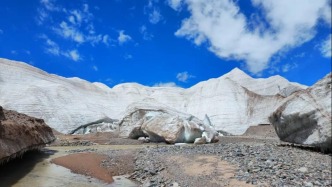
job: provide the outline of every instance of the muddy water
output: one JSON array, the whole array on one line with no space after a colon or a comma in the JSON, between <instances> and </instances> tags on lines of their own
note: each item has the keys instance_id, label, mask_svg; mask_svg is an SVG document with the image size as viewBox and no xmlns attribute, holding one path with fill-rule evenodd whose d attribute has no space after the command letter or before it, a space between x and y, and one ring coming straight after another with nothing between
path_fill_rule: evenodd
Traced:
<instances>
[{"instance_id":1,"label":"muddy water","mask_svg":"<svg viewBox=\"0 0 332 187\"><path fill-rule=\"evenodd\" d=\"M23 158L16 159L11 162L0 167L0 187L12 186L17 187L91 187L107 186L116 187L133 187L138 185L122 176L113 176L115 182L111 184L106 184L97 179L73 173L69 169L50 163L51 159L69 154L67 151L77 149L82 149L91 148L101 150L135 149L144 147L144 145L123 145L119 146L109 145L99 145L91 147L93 146L85 147L87 146L63 147L48 147L39 152L30 152L25 154Z\"/></svg>"}]
</instances>

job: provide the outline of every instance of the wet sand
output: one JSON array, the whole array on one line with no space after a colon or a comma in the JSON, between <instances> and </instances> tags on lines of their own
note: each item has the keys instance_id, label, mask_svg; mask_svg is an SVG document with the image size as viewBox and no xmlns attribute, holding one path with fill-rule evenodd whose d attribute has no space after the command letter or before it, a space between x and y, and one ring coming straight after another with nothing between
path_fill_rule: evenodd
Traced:
<instances>
[{"instance_id":1,"label":"wet sand","mask_svg":"<svg viewBox=\"0 0 332 187\"><path fill-rule=\"evenodd\" d=\"M114 181L110 173L106 168L102 167L102 162L107 160L108 158L107 156L95 153L75 153L77 154L72 154L56 158L51 160L51 162L56 164L67 168L71 170L72 172L89 176L105 181L107 183L111 183Z\"/></svg>"}]
</instances>

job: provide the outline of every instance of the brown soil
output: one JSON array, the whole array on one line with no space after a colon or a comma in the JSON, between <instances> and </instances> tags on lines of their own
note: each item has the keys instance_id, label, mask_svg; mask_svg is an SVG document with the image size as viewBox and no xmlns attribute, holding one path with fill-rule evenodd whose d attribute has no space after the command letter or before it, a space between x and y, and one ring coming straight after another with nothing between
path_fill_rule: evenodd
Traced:
<instances>
[{"instance_id":1,"label":"brown soil","mask_svg":"<svg viewBox=\"0 0 332 187\"><path fill-rule=\"evenodd\" d=\"M271 125L259 125L257 126L250 126L242 136L256 137L265 138L277 138L278 140L278 135L277 135L273 126Z\"/></svg>"},{"instance_id":2,"label":"brown soil","mask_svg":"<svg viewBox=\"0 0 332 187\"><path fill-rule=\"evenodd\" d=\"M108 170L106 168L102 167L102 163L106 161L109 158L105 155L101 155L96 153L79 153L75 154L72 154L65 156L53 159L51 162L62 166L67 168L71 170L72 172L89 176L91 176L109 183L113 182L113 180L112 176Z\"/></svg>"},{"instance_id":3,"label":"brown soil","mask_svg":"<svg viewBox=\"0 0 332 187\"><path fill-rule=\"evenodd\" d=\"M220 186L243 187L249 187L254 186L242 181L240 181L235 178L236 166L232 165L227 162L222 160L217 156L198 155L193 157L175 156L171 156L168 160L172 163L177 166L178 170L182 170L185 175L193 177L208 176L217 174L218 178L214 178L210 181L205 184L208 186Z\"/></svg>"},{"instance_id":4,"label":"brown soil","mask_svg":"<svg viewBox=\"0 0 332 187\"><path fill-rule=\"evenodd\" d=\"M86 141L91 142L91 144L112 145L135 145L142 144L142 142L134 139L122 138L118 138L118 136L113 133L109 132L96 132L98 133L94 133L83 135L69 135L58 133L56 134L57 140L50 145L55 146L75 145L75 143L82 141ZM76 145L80 145L82 144L78 144Z\"/></svg>"},{"instance_id":5,"label":"brown soil","mask_svg":"<svg viewBox=\"0 0 332 187\"><path fill-rule=\"evenodd\" d=\"M14 111L8 110L4 110L0 105L0 163L16 157L22 154L27 151L39 148L47 144L52 142L55 138L51 128L47 126L44 120L32 117Z\"/></svg>"}]
</instances>

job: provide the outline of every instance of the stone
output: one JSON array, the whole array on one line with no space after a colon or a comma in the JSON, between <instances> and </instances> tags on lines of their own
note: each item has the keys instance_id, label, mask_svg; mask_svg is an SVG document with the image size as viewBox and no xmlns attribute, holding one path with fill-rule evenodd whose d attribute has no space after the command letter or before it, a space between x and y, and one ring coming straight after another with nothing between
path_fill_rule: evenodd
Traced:
<instances>
[{"instance_id":1,"label":"stone","mask_svg":"<svg viewBox=\"0 0 332 187\"><path fill-rule=\"evenodd\" d=\"M149 143L150 141L149 137L140 137L139 136L138 141L140 141L144 143Z\"/></svg>"},{"instance_id":2,"label":"stone","mask_svg":"<svg viewBox=\"0 0 332 187\"><path fill-rule=\"evenodd\" d=\"M303 173L305 173L309 170L305 167L302 167L297 170Z\"/></svg>"},{"instance_id":3,"label":"stone","mask_svg":"<svg viewBox=\"0 0 332 187\"><path fill-rule=\"evenodd\" d=\"M173 145L178 146L188 145L188 143L176 143Z\"/></svg>"},{"instance_id":4,"label":"stone","mask_svg":"<svg viewBox=\"0 0 332 187\"><path fill-rule=\"evenodd\" d=\"M170 185L173 187L179 187L179 184L176 182L174 182Z\"/></svg>"},{"instance_id":5,"label":"stone","mask_svg":"<svg viewBox=\"0 0 332 187\"><path fill-rule=\"evenodd\" d=\"M194 144L197 145L202 144L206 144L207 142L205 135L204 137L198 138L195 139Z\"/></svg>"},{"instance_id":6,"label":"stone","mask_svg":"<svg viewBox=\"0 0 332 187\"><path fill-rule=\"evenodd\" d=\"M304 185L306 187L313 187L314 185L310 182L305 182Z\"/></svg>"}]
</instances>

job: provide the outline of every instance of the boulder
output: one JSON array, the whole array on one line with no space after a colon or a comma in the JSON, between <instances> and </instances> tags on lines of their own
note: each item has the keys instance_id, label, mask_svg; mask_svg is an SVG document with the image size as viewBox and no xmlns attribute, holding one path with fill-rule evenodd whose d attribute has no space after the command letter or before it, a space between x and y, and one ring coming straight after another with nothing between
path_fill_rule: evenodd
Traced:
<instances>
[{"instance_id":1,"label":"boulder","mask_svg":"<svg viewBox=\"0 0 332 187\"><path fill-rule=\"evenodd\" d=\"M208 143L207 142L206 137L204 136L200 138L196 138L194 142L195 145L204 144Z\"/></svg>"},{"instance_id":2,"label":"boulder","mask_svg":"<svg viewBox=\"0 0 332 187\"><path fill-rule=\"evenodd\" d=\"M16 111L5 110L0 107L0 163L5 162L22 154L27 151L35 149L42 147L51 142L55 140L55 136L54 136L51 128L45 124L44 120L36 118L31 117L26 115L15 112Z\"/></svg>"},{"instance_id":3,"label":"boulder","mask_svg":"<svg viewBox=\"0 0 332 187\"><path fill-rule=\"evenodd\" d=\"M150 98L149 101L144 101L135 103L129 106L127 110L127 114L123 115L126 116L121 120L119 124L120 132L120 137L127 137L136 139L142 136L148 136L152 142L165 142L173 144L176 143L193 143L196 138L202 137L203 132L205 132L205 136L211 141L217 133L213 127L211 123L205 123L197 118L191 115L180 112L173 109L155 101L153 103Z\"/></svg>"},{"instance_id":4,"label":"boulder","mask_svg":"<svg viewBox=\"0 0 332 187\"><path fill-rule=\"evenodd\" d=\"M318 147L322 149L322 151L331 151L331 80L332 74L330 73L311 87L303 91L299 91L286 98L286 101L268 118L274 127L279 138L283 141L300 144L304 144Z\"/></svg>"},{"instance_id":5,"label":"boulder","mask_svg":"<svg viewBox=\"0 0 332 187\"><path fill-rule=\"evenodd\" d=\"M149 143L150 141L149 137L140 137L139 136L138 141L140 141L144 143Z\"/></svg>"}]
</instances>

